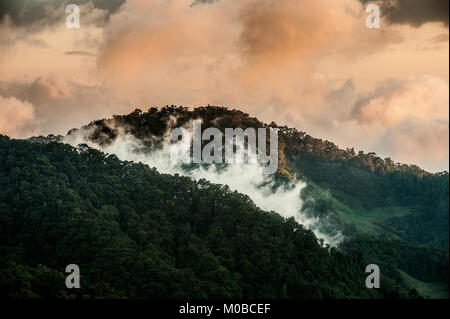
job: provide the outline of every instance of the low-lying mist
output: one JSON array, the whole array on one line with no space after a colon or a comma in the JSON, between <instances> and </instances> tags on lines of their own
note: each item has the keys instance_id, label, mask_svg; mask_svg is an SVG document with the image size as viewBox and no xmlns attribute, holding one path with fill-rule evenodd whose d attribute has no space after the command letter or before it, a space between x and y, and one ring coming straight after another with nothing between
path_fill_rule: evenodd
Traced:
<instances>
[{"instance_id":1,"label":"low-lying mist","mask_svg":"<svg viewBox=\"0 0 450 319\"><path fill-rule=\"evenodd\" d=\"M317 238L323 240L323 243L332 246L337 246L343 239L342 232L336 231L331 234L324 233L321 227L323 220L317 217L311 217L303 209L303 202L300 194L307 184L299 180L294 180L283 186L274 187L276 183L272 175L261 175L261 164L256 163L198 166L186 168L182 163L171 160L171 153L177 145L170 142L170 132L166 132L161 147L149 149L142 141L127 133L120 127L115 127L118 133L117 137L106 145L94 142L89 137L92 132L93 128L83 128L72 132L63 138L62 142L75 146L83 144L109 154L115 154L119 159L128 161L141 162L155 168L161 173L185 175L195 180L204 179L214 183L228 185L231 190L235 190L250 197L257 206L266 211L274 211L287 218L294 217L296 221L314 232ZM189 140L184 138L182 143L191 142L191 136Z\"/></svg>"}]
</instances>

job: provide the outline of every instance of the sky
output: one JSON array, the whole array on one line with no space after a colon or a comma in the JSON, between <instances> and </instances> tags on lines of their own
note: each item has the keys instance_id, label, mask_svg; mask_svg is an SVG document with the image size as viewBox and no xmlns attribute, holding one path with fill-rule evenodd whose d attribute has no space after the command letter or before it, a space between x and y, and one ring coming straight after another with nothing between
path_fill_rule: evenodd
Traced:
<instances>
[{"instance_id":1,"label":"sky","mask_svg":"<svg viewBox=\"0 0 450 319\"><path fill-rule=\"evenodd\" d=\"M128 113L136 108L146 110L151 106L178 105L193 107L211 104L239 109L261 120L294 127L316 137L332 141L342 148L352 147L400 162L417 165L433 172L449 169L449 35L448 0L387 0L377 1L355 0L28 0L0 0L0 133L19 138L36 135L61 134L97 119ZM365 7L370 3L377 3L381 9L380 28L367 29ZM66 28L66 7L70 2L80 5L80 29Z\"/></svg>"}]
</instances>

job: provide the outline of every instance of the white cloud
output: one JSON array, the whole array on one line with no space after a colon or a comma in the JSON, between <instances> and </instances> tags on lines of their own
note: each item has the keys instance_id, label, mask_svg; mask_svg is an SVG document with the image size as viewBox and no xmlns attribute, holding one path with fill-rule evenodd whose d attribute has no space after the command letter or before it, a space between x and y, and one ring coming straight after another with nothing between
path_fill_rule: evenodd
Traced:
<instances>
[{"instance_id":1,"label":"white cloud","mask_svg":"<svg viewBox=\"0 0 450 319\"><path fill-rule=\"evenodd\" d=\"M87 139L91 131L85 129L81 129L65 137L64 142L76 146L83 143L107 153L116 155L122 160L141 162L157 169L160 173L177 174L188 176L196 180L205 179L213 183L228 185L231 190L235 190L250 197L257 206L266 211L274 211L287 218L292 216L301 224L315 233L316 237L333 246L339 245L343 238L342 233L337 228L332 235L322 231L322 219L309 217L302 209L303 204L300 195L306 184L300 181L293 181L286 188L280 187L274 191L272 187L274 183L273 175L261 175L259 164L231 164L224 168L219 169L214 165L207 168L199 167L188 171L183 169L180 164L171 160L171 147L168 137L171 132L167 132L162 148L148 152L138 151L146 148L130 134L125 134L118 126L119 135L111 144L101 146Z\"/></svg>"},{"instance_id":2,"label":"white cloud","mask_svg":"<svg viewBox=\"0 0 450 319\"><path fill-rule=\"evenodd\" d=\"M6 135L14 137L23 137L28 133L26 129L27 125L33 124L34 119L34 107L29 103L25 101L21 101L14 97L5 98L0 95L0 133Z\"/></svg>"}]
</instances>

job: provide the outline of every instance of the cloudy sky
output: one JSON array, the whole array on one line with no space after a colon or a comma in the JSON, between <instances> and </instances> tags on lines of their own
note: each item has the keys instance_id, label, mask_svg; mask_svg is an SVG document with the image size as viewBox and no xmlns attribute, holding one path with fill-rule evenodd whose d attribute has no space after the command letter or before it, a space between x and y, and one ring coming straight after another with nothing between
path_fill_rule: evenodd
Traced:
<instances>
[{"instance_id":1,"label":"cloudy sky","mask_svg":"<svg viewBox=\"0 0 450 319\"><path fill-rule=\"evenodd\" d=\"M180 105L192 107L209 104L241 109L262 120L295 127L317 137L333 141L340 146L375 152L382 157L390 156L396 161L416 164L430 171L448 170L449 152L449 33L448 0L385 0L381 1L351 0L217 0L0 0L0 133L19 138L42 134L65 134L68 130L99 118L126 113L137 107L146 110L149 106ZM382 10L380 29L368 29L364 23L368 14L364 10L367 3L378 3ZM81 9L81 29L68 29L65 24L66 16L65 9L68 3L77 3Z\"/></svg>"}]
</instances>

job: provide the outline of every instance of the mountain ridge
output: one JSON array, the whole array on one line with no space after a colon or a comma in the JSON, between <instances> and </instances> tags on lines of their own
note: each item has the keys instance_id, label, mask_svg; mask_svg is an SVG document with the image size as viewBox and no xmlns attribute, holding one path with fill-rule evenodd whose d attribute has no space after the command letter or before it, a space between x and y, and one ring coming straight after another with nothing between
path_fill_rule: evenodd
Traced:
<instances>
[{"instance_id":1,"label":"mountain ridge","mask_svg":"<svg viewBox=\"0 0 450 319\"><path fill-rule=\"evenodd\" d=\"M44 297L49 298L241 298L405 298L418 296L413 288L408 292L384 275L382 290L366 289L364 267L361 255L344 253L333 248L321 246L312 232L300 225L292 218L286 219L275 213L263 211L256 207L247 196L231 190L226 186L213 184L204 180L194 181L187 177L160 173L144 164L121 161L116 157L90 148L78 149L63 143L32 143L0 136L0 286L0 293L5 297L26 298ZM83 276L81 290L65 290L62 271L66 265L75 262L79 265Z\"/></svg>"},{"instance_id":2,"label":"mountain ridge","mask_svg":"<svg viewBox=\"0 0 450 319\"><path fill-rule=\"evenodd\" d=\"M140 147L150 152L164 144L166 133L176 127L184 126L194 119L203 119L202 127L216 127L222 130L226 127L241 128L275 127L279 129L279 168L274 178L279 186L295 179L306 181L307 187L300 193L303 201L302 214L322 220L323 229L333 232L337 229L343 233L345 240L341 248L349 252L355 251L362 254L367 262L383 265L390 277L405 287L415 282L419 291L425 285L432 287L442 287L446 284L427 284L433 282L447 282L448 278L438 269L448 269L448 172L430 173L414 165L403 164L380 158L373 153L357 153L352 149L341 150L332 142L314 138L301 131L274 123L267 124L239 110L208 106L190 110L184 107L167 106L160 109L151 108L146 113L138 109L126 115L116 115L108 119L95 120L79 129L70 130L66 136L33 137L30 141L39 142L59 141L64 143L66 138L80 135L100 149L111 144L124 133L140 141ZM428 271L417 269L412 259L405 264L399 254L393 254L384 243L400 251L407 249L409 255L423 256L420 263L430 265ZM448 291L434 291L433 295L448 295Z\"/></svg>"},{"instance_id":3,"label":"mountain ridge","mask_svg":"<svg viewBox=\"0 0 450 319\"><path fill-rule=\"evenodd\" d=\"M268 124L260 121L256 118L242 111L221 106L215 106L197 107L191 110L187 107L171 105L162 108L150 107L147 112L137 109L126 115L114 115L109 119L96 120L83 127L97 126L112 137L117 133L107 131L102 125L112 120L119 125L142 126L151 121L158 121L158 126L153 130L141 132L132 129L128 131L138 138L145 138L145 134L162 135L167 127L163 127L170 121L169 117L173 116L177 117L177 126L183 126L189 120L200 118L205 121L205 125L222 129L226 127L239 127L244 129L248 127L267 127L278 128L280 139L288 145L288 151L294 154L299 153L309 156L336 161L346 161L354 167L365 169L380 174L398 172L409 173L420 177L432 174L445 174L446 171L433 173L428 172L416 165L395 162L388 157L384 159L371 152L366 154L362 151L356 153L353 148L341 149L331 141L315 138L303 131L285 126L280 126L273 122ZM69 136L73 130L69 130ZM99 131L93 134L101 134Z\"/></svg>"},{"instance_id":4,"label":"mountain ridge","mask_svg":"<svg viewBox=\"0 0 450 319\"><path fill-rule=\"evenodd\" d=\"M297 178L307 182L311 189L318 186L319 190L311 193L321 193L320 198L315 198L323 207L332 206L328 215L339 223L348 223L348 213L340 213L342 205L347 206L360 216L380 207L395 212L399 206L413 212L408 216L393 214L392 220L384 221L382 228L388 230L388 235L401 238L414 244L436 243L441 246L448 247L448 172L429 173L415 165L395 163L388 158L382 159L372 152L365 154L361 152L355 153L354 149L340 149L332 142L315 138L297 129L278 125L274 122L267 124L239 110L214 106L200 107L190 110L186 107L171 105L160 109L152 107L146 112L136 109L127 115L116 115L108 119L95 120L79 129L71 129L66 136L50 136L50 140L62 141L67 137L76 135L80 130L84 130L85 139L102 147L111 144L119 135L130 134L141 142L143 147L149 150L160 147L164 142L164 135L171 129L188 125L193 119L201 119L204 127L216 127L223 131L225 127L244 128L274 127L279 129L279 166L274 178L281 183ZM363 228L376 228L380 225L360 219L359 225ZM430 228L439 229L439 234L435 236L420 230ZM328 191L337 201L330 202L325 198ZM40 137L31 139L35 141L46 139Z\"/></svg>"}]
</instances>

